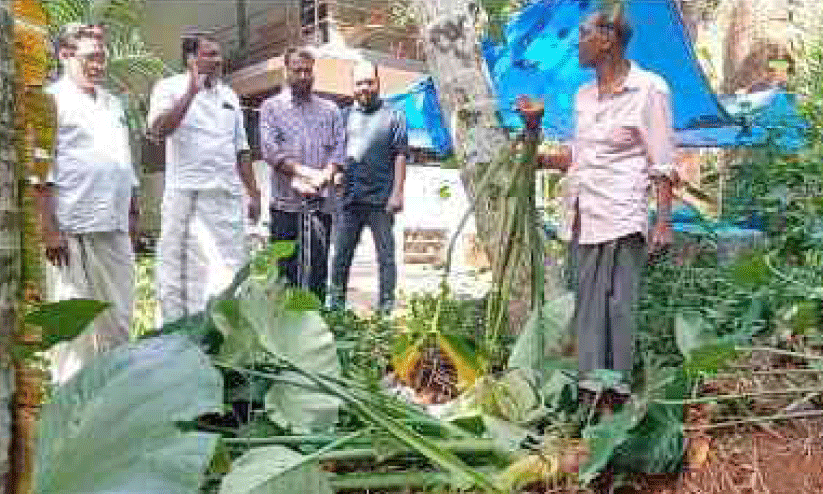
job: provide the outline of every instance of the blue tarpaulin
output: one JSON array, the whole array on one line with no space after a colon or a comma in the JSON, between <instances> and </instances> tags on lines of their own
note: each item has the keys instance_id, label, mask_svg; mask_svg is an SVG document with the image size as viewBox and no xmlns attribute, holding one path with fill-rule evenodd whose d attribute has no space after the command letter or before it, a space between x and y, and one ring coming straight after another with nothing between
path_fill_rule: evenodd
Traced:
<instances>
[{"instance_id":1,"label":"blue tarpaulin","mask_svg":"<svg viewBox=\"0 0 823 494\"><path fill-rule=\"evenodd\" d=\"M755 111L740 111L737 97L718 98L711 89L697 61L678 8L671 0L649 1L628 1L627 14L634 31L627 55L641 66L662 76L671 87L674 124L679 145L687 147L761 146L778 129L783 134L776 144L791 151L802 145L804 124L794 111L792 97L783 93L773 95ZM498 102L502 124L515 130L523 125L513 108L515 98L522 93L544 99L546 112L542 123L547 137L568 139L573 131L573 99L579 87L594 77L593 70L580 68L577 57L578 27L581 21L596 8L596 2L588 0L541 0L531 2L512 18L505 30L505 43L484 40L482 47ZM391 97L406 110L413 143L447 155L450 143L431 79L426 79L403 94Z\"/></svg>"},{"instance_id":2,"label":"blue tarpaulin","mask_svg":"<svg viewBox=\"0 0 823 494\"><path fill-rule=\"evenodd\" d=\"M389 103L404 111L406 115L410 146L419 149L429 149L435 151L439 157L447 156L451 151L451 139L444 120L434 85L429 76L413 85L405 92L385 97Z\"/></svg>"},{"instance_id":3,"label":"blue tarpaulin","mask_svg":"<svg viewBox=\"0 0 823 494\"><path fill-rule=\"evenodd\" d=\"M578 27L582 20L596 9L596 2L587 0L543 0L532 2L513 18L506 28L504 44L496 44L489 40L484 41L484 54L490 67L504 125L518 128L522 123L512 108L516 95L527 94L542 98L547 106L543 124L548 135L562 139L569 138L573 130L573 99L579 87L594 78L593 70L579 67L577 57ZM653 1L627 1L627 15L634 31L626 56L641 66L662 76L671 87L674 123L680 146L722 146L757 145L765 143L767 131L785 123L769 120L778 114L787 115L786 106L778 107L776 112L765 111L754 121L730 114L712 91L696 58L678 7L672 0Z\"/></svg>"}]
</instances>

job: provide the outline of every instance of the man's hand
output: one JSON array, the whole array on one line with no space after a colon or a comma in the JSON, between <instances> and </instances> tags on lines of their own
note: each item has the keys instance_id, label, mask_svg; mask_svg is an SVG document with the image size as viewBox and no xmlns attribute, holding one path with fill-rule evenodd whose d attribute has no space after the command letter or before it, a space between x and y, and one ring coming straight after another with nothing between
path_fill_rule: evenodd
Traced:
<instances>
[{"instance_id":1,"label":"man's hand","mask_svg":"<svg viewBox=\"0 0 823 494\"><path fill-rule=\"evenodd\" d=\"M69 262L68 245L67 240L62 232L50 229L43 231L43 241L45 248L45 253L47 260L55 266L59 267L64 266L68 266Z\"/></svg>"},{"instance_id":2,"label":"man's hand","mask_svg":"<svg viewBox=\"0 0 823 494\"><path fill-rule=\"evenodd\" d=\"M403 193L393 192L390 196L387 203L386 208L389 213L396 214L402 211L403 207Z\"/></svg>"},{"instance_id":3,"label":"man's hand","mask_svg":"<svg viewBox=\"0 0 823 494\"><path fill-rule=\"evenodd\" d=\"M188 90L189 94L194 95L198 93L203 87L203 83L196 60L193 58L189 58L188 61L189 79L189 83Z\"/></svg>"},{"instance_id":4,"label":"man's hand","mask_svg":"<svg viewBox=\"0 0 823 494\"><path fill-rule=\"evenodd\" d=\"M328 184L332 182L334 176L335 168L330 165L321 170L307 169L311 172L308 178L309 183L318 191Z\"/></svg>"},{"instance_id":5,"label":"man's hand","mask_svg":"<svg viewBox=\"0 0 823 494\"><path fill-rule=\"evenodd\" d=\"M259 191L255 191L249 195L248 216L252 223L257 223L260 217L261 213L261 197Z\"/></svg>"},{"instance_id":6,"label":"man's hand","mask_svg":"<svg viewBox=\"0 0 823 494\"><path fill-rule=\"evenodd\" d=\"M538 146L537 151L538 168L557 170L563 172L567 171L571 163L572 155L571 149L567 146L555 141L545 141Z\"/></svg>"},{"instance_id":7,"label":"man's hand","mask_svg":"<svg viewBox=\"0 0 823 494\"><path fill-rule=\"evenodd\" d=\"M309 197L318 195L319 189L313 185L313 183L308 179L300 175L293 175L291 179L291 187L300 195Z\"/></svg>"},{"instance_id":8,"label":"man's hand","mask_svg":"<svg viewBox=\"0 0 823 494\"><path fill-rule=\"evenodd\" d=\"M539 129L544 112L544 105L542 101L538 99L532 99L524 95L519 95L516 100L516 108L524 122L527 129L532 130Z\"/></svg>"},{"instance_id":9,"label":"man's hand","mask_svg":"<svg viewBox=\"0 0 823 494\"><path fill-rule=\"evenodd\" d=\"M658 220L655 225L651 233L650 254L654 254L663 251L671 245L673 241L673 234L670 222L666 220Z\"/></svg>"}]
</instances>

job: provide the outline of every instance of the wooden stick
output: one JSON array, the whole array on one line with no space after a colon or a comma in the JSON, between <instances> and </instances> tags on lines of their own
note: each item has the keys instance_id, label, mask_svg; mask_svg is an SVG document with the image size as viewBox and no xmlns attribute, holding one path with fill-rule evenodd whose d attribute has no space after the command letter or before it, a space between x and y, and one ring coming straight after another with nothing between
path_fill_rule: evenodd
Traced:
<instances>
[{"instance_id":1,"label":"wooden stick","mask_svg":"<svg viewBox=\"0 0 823 494\"><path fill-rule=\"evenodd\" d=\"M708 396L699 398L691 398L676 400L657 399L651 401L654 403L669 405L710 403L716 401L721 401L748 398L753 398L763 396L776 396L790 394L801 394L818 393L823 392L823 388L817 387L812 388L792 388L780 390L770 390L754 392L729 395Z\"/></svg>"},{"instance_id":2,"label":"wooden stick","mask_svg":"<svg viewBox=\"0 0 823 494\"><path fill-rule=\"evenodd\" d=\"M823 355L815 355L791 351L768 347L736 347L735 350L739 352L765 352L780 355L789 356L814 360L823 360Z\"/></svg>"},{"instance_id":3,"label":"wooden stick","mask_svg":"<svg viewBox=\"0 0 823 494\"><path fill-rule=\"evenodd\" d=\"M739 419L723 422L705 425L689 426L684 427L683 431L702 431L740 425L756 423L766 421L773 421L788 420L806 418L811 418L823 416L823 410L814 410L787 414L780 414L764 417L756 417L744 419Z\"/></svg>"}]
</instances>

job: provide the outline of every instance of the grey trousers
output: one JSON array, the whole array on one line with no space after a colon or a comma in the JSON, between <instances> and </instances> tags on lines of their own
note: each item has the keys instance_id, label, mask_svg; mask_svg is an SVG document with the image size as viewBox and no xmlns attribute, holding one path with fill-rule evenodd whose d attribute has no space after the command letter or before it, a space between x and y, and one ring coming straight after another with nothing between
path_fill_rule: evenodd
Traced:
<instances>
[{"instance_id":1,"label":"grey trousers","mask_svg":"<svg viewBox=\"0 0 823 494\"><path fill-rule=\"evenodd\" d=\"M577 289L577 302L575 314L575 327L578 339L579 387L595 392L605 387L621 394L630 394L630 376L633 364L634 339L637 323L636 307L638 302L641 278L647 257L647 252L644 238L639 232L603 243L590 245L577 245L575 250L578 264ZM602 370L616 371L618 382L603 382Z\"/></svg>"}]
</instances>

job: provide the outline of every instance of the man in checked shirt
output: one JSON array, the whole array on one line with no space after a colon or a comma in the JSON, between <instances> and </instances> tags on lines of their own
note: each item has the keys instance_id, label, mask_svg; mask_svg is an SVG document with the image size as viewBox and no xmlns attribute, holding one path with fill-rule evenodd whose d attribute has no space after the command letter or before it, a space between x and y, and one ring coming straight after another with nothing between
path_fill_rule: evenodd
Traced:
<instances>
[{"instance_id":1,"label":"man in checked shirt","mask_svg":"<svg viewBox=\"0 0 823 494\"><path fill-rule=\"evenodd\" d=\"M327 287L328 259L334 195L330 189L335 176L342 168L345 158L345 131L340 112L334 103L320 98L312 92L314 57L307 49L289 49L284 56L287 74L285 86L280 93L266 100L260 107L260 138L263 157L272 167L271 220L271 237L273 241L284 240L296 241L296 253L291 257L280 262L281 271L291 283L312 291L324 302Z\"/></svg>"}]
</instances>

